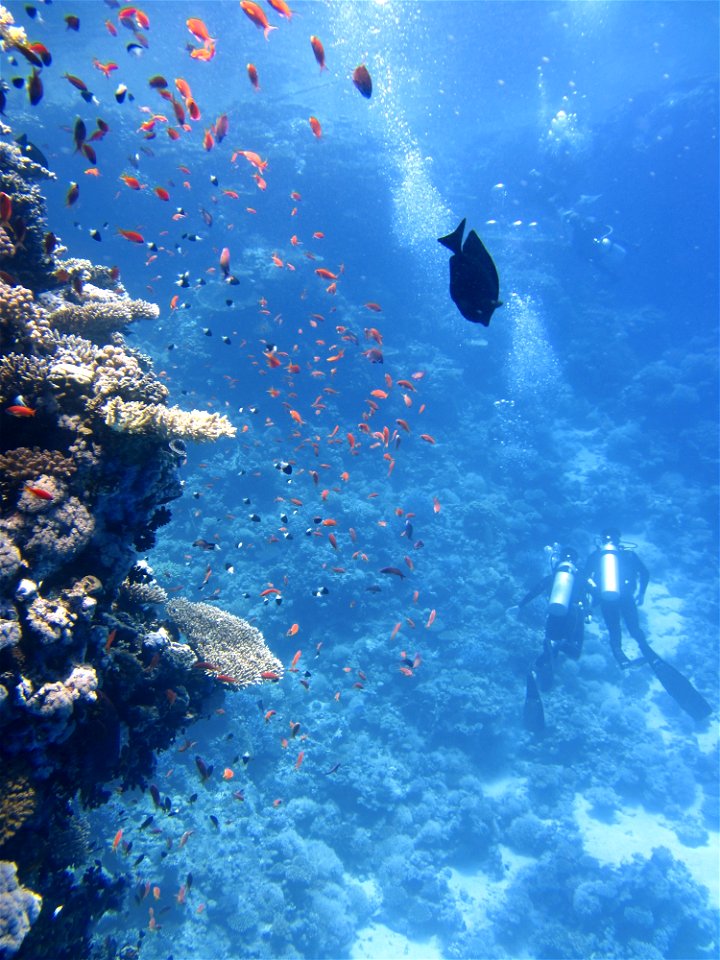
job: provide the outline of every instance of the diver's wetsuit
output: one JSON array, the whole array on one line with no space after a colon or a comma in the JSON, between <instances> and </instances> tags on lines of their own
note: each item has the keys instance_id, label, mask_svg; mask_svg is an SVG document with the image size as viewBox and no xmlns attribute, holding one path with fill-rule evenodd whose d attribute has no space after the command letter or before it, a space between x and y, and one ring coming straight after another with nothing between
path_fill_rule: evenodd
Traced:
<instances>
[{"instance_id":1,"label":"diver's wetsuit","mask_svg":"<svg viewBox=\"0 0 720 960\"><path fill-rule=\"evenodd\" d=\"M567 613L559 616L548 613L546 619L543 651L536 660L535 670L540 689L547 690L552 686L552 665L553 655L561 652L576 661L580 656L583 647L585 614L583 606L587 590L587 584L580 575L576 574L574 578L572 593ZM541 579L523 598L517 606L522 607L543 593L550 595L554 580L555 572Z\"/></svg>"},{"instance_id":2,"label":"diver's wetsuit","mask_svg":"<svg viewBox=\"0 0 720 960\"><path fill-rule=\"evenodd\" d=\"M600 600L604 620L608 630L611 649L620 667L627 667L632 663L622 649L622 634L621 623L623 619L630 635L635 639L643 653L647 647L645 634L640 626L634 593L638 589L638 602L642 603L649 580L649 571L634 551L620 547L618 554L620 590L620 598L612 600ZM600 581L600 560L602 552L599 548L588 559L587 578L597 585Z\"/></svg>"}]
</instances>

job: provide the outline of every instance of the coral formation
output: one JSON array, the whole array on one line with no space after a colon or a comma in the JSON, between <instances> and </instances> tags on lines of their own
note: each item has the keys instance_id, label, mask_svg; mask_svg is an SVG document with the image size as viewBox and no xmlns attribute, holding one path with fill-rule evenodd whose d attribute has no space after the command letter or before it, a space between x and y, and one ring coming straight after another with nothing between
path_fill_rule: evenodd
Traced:
<instances>
[{"instance_id":1,"label":"coral formation","mask_svg":"<svg viewBox=\"0 0 720 960\"><path fill-rule=\"evenodd\" d=\"M42 897L20 885L17 876L17 864L6 861L0 861L0 957L11 957L18 951L25 937L38 916L42 907Z\"/></svg>"},{"instance_id":2,"label":"coral formation","mask_svg":"<svg viewBox=\"0 0 720 960\"><path fill-rule=\"evenodd\" d=\"M166 440L178 440L211 441L223 436L235 437L236 429L224 415L197 410L185 411L175 406L169 408L155 404L145 404L133 401L127 403L118 397L113 397L103 408L106 424L119 432L131 434L155 435Z\"/></svg>"},{"instance_id":3,"label":"coral formation","mask_svg":"<svg viewBox=\"0 0 720 960\"><path fill-rule=\"evenodd\" d=\"M283 671L282 663L269 651L261 632L246 621L208 604L192 602L179 597L168 604L167 613L185 634L198 655L198 659L212 663L219 673L229 676L235 684L242 687L263 682L268 679L279 679ZM269 673L271 677L262 677Z\"/></svg>"},{"instance_id":4,"label":"coral formation","mask_svg":"<svg viewBox=\"0 0 720 960\"><path fill-rule=\"evenodd\" d=\"M209 440L236 435L231 423L220 415L165 406L169 390L153 371L151 360L127 345L119 332L135 320L158 317L157 306L129 297L113 270L68 256L61 243L42 245L46 230L44 201L37 183L51 176L11 143L0 139L0 183L5 215L0 232L0 402L3 429L0 441L0 703L0 847L4 856L17 862L19 877L44 895L57 890L63 866L54 851L65 848L39 839L34 816L42 805L44 822L60 833L72 825L65 807L73 796L93 806L107 800L110 779L145 787L160 748L169 744L209 695L221 696L217 682L193 668L197 654L158 626L156 606L167 601L165 590L136 562L136 551L150 549L158 529L172 518L167 504L181 494L178 447L183 439ZM0 955L10 955L26 934L32 956L55 956L52 932L41 922L30 930L40 900L16 885L0 873ZM109 884L98 867L85 871L98 893L92 910L68 880L64 910L76 945L84 943L93 912L118 901L126 879ZM248 652L248 667L280 668L260 639ZM0 38L14 46L23 41L0 9ZM1 137L10 131L0 123Z\"/></svg>"}]
</instances>

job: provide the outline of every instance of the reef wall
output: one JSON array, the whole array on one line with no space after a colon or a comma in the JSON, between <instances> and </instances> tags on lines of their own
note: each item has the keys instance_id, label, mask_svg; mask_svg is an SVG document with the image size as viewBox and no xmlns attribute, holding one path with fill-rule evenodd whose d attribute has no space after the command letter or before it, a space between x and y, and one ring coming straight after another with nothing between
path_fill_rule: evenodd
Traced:
<instances>
[{"instance_id":1,"label":"reef wall","mask_svg":"<svg viewBox=\"0 0 720 960\"><path fill-rule=\"evenodd\" d=\"M167 746L223 686L212 671L194 669L200 653L191 636L184 642L172 621L163 621L166 595L137 554L152 547L156 529L170 520L169 504L182 493L178 475L185 440L208 441L236 435L226 417L167 406L168 389L153 372L151 360L126 345L120 331L137 320L156 318L158 307L129 297L115 270L74 259L48 227L40 184L53 175L23 155L5 126L0 127L0 779L0 956L77 957L87 955L90 924L101 911L120 906L126 880L112 880L98 865L88 866L83 824L73 810L73 799L95 806L108 798L108 787L148 786L157 750ZM255 663L269 671L280 667L259 638L253 648L253 665L243 682L263 682ZM217 618L217 644L233 618L210 606L202 611L206 622ZM62 909L64 941L52 919Z\"/></svg>"}]
</instances>

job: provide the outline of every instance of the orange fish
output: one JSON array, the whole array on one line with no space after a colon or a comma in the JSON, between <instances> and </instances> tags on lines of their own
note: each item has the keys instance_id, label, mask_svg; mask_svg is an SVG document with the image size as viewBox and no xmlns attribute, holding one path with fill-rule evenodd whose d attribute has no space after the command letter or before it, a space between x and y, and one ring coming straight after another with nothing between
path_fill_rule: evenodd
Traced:
<instances>
[{"instance_id":1,"label":"orange fish","mask_svg":"<svg viewBox=\"0 0 720 960\"><path fill-rule=\"evenodd\" d=\"M441 504L438 498L437 497L433 497L433 510L436 514L440 513L441 509Z\"/></svg>"},{"instance_id":2,"label":"orange fish","mask_svg":"<svg viewBox=\"0 0 720 960\"><path fill-rule=\"evenodd\" d=\"M309 119L309 123L313 133L317 139L322 138L322 129L320 123L316 117L312 116Z\"/></svg>"},{"instance_id":3,"label":"orange fish","mask_svg":"<svg viewBox=\"0 0 720 960\"><path fill-rule=\"evenodd\" d=\"M380 389L376 389L371 391L371 396L380 399L387 399L389 394L385 391Z\"/></svg>"},{"instance_id":4,"label":"orange fish","mask_svg":"<svg viewBox=\"0 0 720 960\"><path fill-rule=\"evenodd\" d=\"M299 630L299 624L293 623L286 633L286 636L291 637L295 636ZM291 668L294 666L296 661L293 661Z\"/></svg>"},{"instance_id":5,"label":"orange fish","mask_svg":"<svg viewBox=\"0 0 720 960\"><path fill-rule=\"evenodd\" d=\"M260 90L259 83L259 78L257 69L252 63L248 63L246 68L249 79L252 85L256 90Z\"/></svg>"},{"instance_id":6,"label":"orange fish","mask_svg":"<svg viewBox=\"0 0 720 960\"><path fill-rule=\"evenodd\" d=\"M193 18L186 19L186 25L191 34L198 40L205 43L214 43L214 38L211 38L205 24L201 19Z\"/></svg>"},{"instance_id":7,"label":"orange fish","mask_svg":"<svg viewBox=\"0 0 720 960\"><path fill-rule=\"evenodd\" d=\"M158 198L164 201L169 201L170 195L168 191L164 188L160 186L154 187L154 191Z\"/></svg>"},{"instance_id":8,"label":"orange fish","mask_svg":"<svg viewBox=\"0 0 720 960\"><path fill-rule=\"evenodd\" d=\"M129 175L124 174L119 177L130 189L139 190L143 188L143 186L136 177Z\"/></svg>"},{"instance_id":9,"label":"orange fish","mask_svg":"<svg viewBox=\"0 0 720 960\"><path fill-rule=\"evenodd\" d=\"M428 628L433 624L436 618L436 610L433 608L430 612L428 619L425 626Z\"/></svg>"},{"instance_id":10,"label":"orange fish","mask_svg":"<svg viewBox=\"0 0 720 960\"><path fill-rule=\"evenodd\" d=\"M427 434L421 434L420 436L422 440L431 444L435 444L435 440L431 435Z\"/></svg>"},{"instance_id":11,"label":"orange fish","mask_svg":"<svg viewBox=\"0 0 720 960\"><path fill-rule=\"evenodd\" d=\"M338 277L338 275L325 268L316 268L315 273L320 277L324 279L336 280Z\"/></svg>"},{"instance_id":12,"label":"orange fish","mask_svg":"<svg viewBox=\"0 0 720 960\"><path fill-rule=\"evenodd\" d=\"M301 656L301 652L302 651L298 650L293 657L288 671L297 672L297 664ZM288 631L288 635L294 635L294 633L298 633L296 629L293 634ZM292 625L294 626L299 628L297 624Z\"/></svg>"},{"instance_id":13,"label":"orange fish","mask_svg":"<svg viewBox=\"0 0 720 960\"><path fill-rule=\"evenodd\" d=\"M117 831L112 844L112 851L116 852L121 841L122 840L123 832L122 828Z\"/></svg>"},{"instance_id":14,"label":"orange fish","mask_svg":"<svg viewBox=\"0 0 720 960\"><path fill-rule=\"evenodd\" d=\"M267 18L263 10L255 3L250 0L242 0L240 7L246 15L258 28L263 30L265 38L268 41L270 31L278 29L269 25Z\"/></svg>"},{"instance_id":15,"label":"orange fish","mask_svg":"<svg viewBox=\"0 0 720 960\"><path fill-rule=\"evenodd\" d=\"M17 404L6 408L5 412L10 415L17 418L24 418L36 416L36 410L24 405Z\"/></svg>"},{"instance_id":16,"label":"orange fish","mask_svg":"<svg viewBox=\"0 0 720 960\"><path fill-rule=\"evenodd\" d=\"M139 232L131 230L118 229L118 233L122 236L128 241L140 244L144 243L144 237Z\"/></svg>"},{"instance_id":17,"label":"orange fish","mask_svg":"<svg viewBox=\"0 0 720 960\"><path fill-rule=\"evenodd\" d=\"M268 4L280 15L289 20L292 18L292 12L285 1L286 0L268 0Z\"/></svg>"},{"instance_id":18,"label":"orange fish","mask_svg":"<svg viewBox=\"0 0 720 960\"><path fill-rule=\"evenodd\" d=\"M234 771L230 768L225 768L221 777L225 780L231 780L234 776Z\"/></svg>"},{"instance_id":19,"label":"orange fish","mask_svg":"<svg viewBox=\"0 0 720 960\"><path fill-rule=\"evenodd\" d=\"M318 37L313 35L310 39L311 46L316 60L320 67L321 72L326 68L325 61L325 54L322 42L320 41Z\"/></svg>"},{"instance_id":20,"label":"orange fish","mask_svg":"<svg viewBox=\"0 0 720 960\"><path fill-rule=\"evenodd\" d=\"M297 757L295 764L295 770L299 770L302 764L304 757L304 751L300 751Z\"/></svg>"}]
</instances>

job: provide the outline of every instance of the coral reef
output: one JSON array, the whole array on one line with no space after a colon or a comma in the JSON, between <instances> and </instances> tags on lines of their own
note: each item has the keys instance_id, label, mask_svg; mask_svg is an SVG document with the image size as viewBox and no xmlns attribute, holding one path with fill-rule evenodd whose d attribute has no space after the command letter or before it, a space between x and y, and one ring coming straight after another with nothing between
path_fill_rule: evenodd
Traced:
<instances>
[{"instance_id":1,"label":"coral reef","mask_svg":"<svg viewBox=\"0 0 720 960\"><path fill-rule=\"evenodd\" d=\"M63 832L75 829L66 807L75 795L90 806L107 800L109 780L146 787L160 750L201 711L206 698L223 696L217 680L193 668L198 652L172 638L157 620L157 608L168 596L135 554L153 546L157 529L171 520L168 503L180 496L178 444L184 439L207 440L234 436L235 430L225 416L165 406L169 391L153 371L151 360L127 345L119 332L135 321L159 316L157 306L129 297L113 270L68 257L62 244L42 244L46 231L44 204L38 183L50 175L9 142L0 139L0 184L6 216L0 237L0 404L3 427L0 443L0 745L0 855L16 863L19 879L48 898L63 888L63 916L71 943L60 945L42 917L30 931L40 900L16 885L14 870L0 874L0 955L10 955L28 934L23 950L36 957L85 955L89 924L109 903L118 906L126 880L109 882L97 866L84 874L97 894L92 907L81 897L56 850L77 849L75 842L63 844ZM257 682L260 669L281 670L257 633L231 616L227 622L246 643L245 682ZM25 42L1 16L0 37L12 45ZM51 844L36 820L41 809L45 828L52 823L56 842Z\"/></svg>"},{"instance_id":2,"label":"coral reef","mask_svg":"<svg viewBox=\"0 0 720 960\"><path fill-rule=\"evenodd\" d=\"M18 951L25 937L38 916L42 907L42 897L20 885L17 878L17 867L15 863L0 860L0 957L11 957Z\"/></svg>"},{"instance_id":3,"label":"coral reef","mask_svg":"<svg viewBox=\"0 0 720 960\"><path fill-rule=\"evenodd\" d=\"M283 666L267 647L262 633L246 621L208 604L191 602L183 598L177 598L168 604L167 613L186 635L199 659L211 663L218 672L232 678L232 682L241 687L278 679L282 676Z\"/></svg>"}]
</instances>

